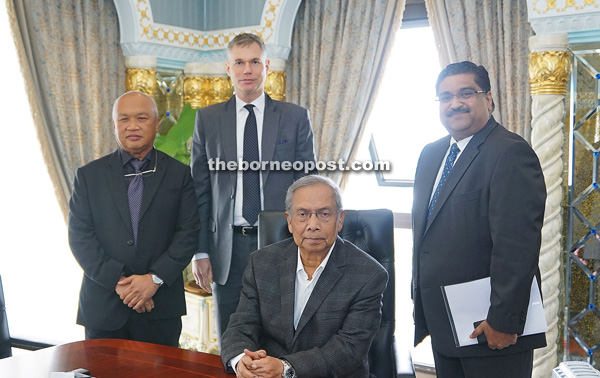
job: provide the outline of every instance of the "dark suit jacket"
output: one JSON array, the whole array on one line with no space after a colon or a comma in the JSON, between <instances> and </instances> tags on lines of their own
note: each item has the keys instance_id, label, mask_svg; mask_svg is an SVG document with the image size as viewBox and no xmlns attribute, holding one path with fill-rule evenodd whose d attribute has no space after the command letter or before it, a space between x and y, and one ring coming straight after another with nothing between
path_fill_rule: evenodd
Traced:
<instances>
[{"instance_id":1,"label":"dark suit jacket","mask_svg":"<svg viewBox=\"0 0 600 378\"><path fill-rule=\"evenodd\" d=\"M491 276L492 292L487 321L494 329L504 332L522 334L525 322L531 284L534 277L539 278L538 262L545 205L546 192L543 174L536 154L522 138L499 125L492 117L481 131L475 134L456 162L438 197L435 209L427 224L426 215L435 179L450 142L448 136L426 146L420 157L415 177L413 207L414 252L413 259L413 297L415 308L415 346L427 335L432 334L432 347L444 355L457 357L507 354L545 346L545 335L519 337L517 344L499 351L480 345L456 348L442 296L441 286L465 282Z\"/></svg>"},{"instance_id":2,"label":"dark suit jacket","mask_svg":"<svg viewBox=\"0 0 600 378\"><path fill-rule=\"evenodd\" d=\"M157 172L144 178L144 190L138 230L138 246L134 246L127 194L127 188L123 175L122 161L118 151L89 163L76 171L69 211L69 241L73 254L85 272L81 288L77 323L98 330L115 330L123 326L133 310L124 305L116 293L115 288L125 265L133 270L133 274L145 274L152 271L165 281L153 297L155 308L144 316L154 319L178 317L186 313L183 285L182 272L196 250L199 226L195 195L189 167L162 153L157 151Z\"/></svg>"},{"instance_id":3,"label":"dark suit jacket","mask_svg":"<svg viewBox=\"0 0 600 378\"><path fill-rule=\"evenodd\" d=\"M232 161L237 163L236 120L236 98L234 95L229 101L197 110L194 134L191 164L198 202L201 224L199 243L199 252L208 253L212 265L214 281L222 285L227 281L232 256L233 218L237 178L237 171L226 171L209 170L208 161L212 159L228 162ZM313 133L307 109L290 103L275 101L265 94L265 105L262 134L261 161L316 161L313 145ZM262 174L264 205L263 210L285 210L285 196L288 188L295 180L307 174L303 171L276 171L264 170Z\"/></svg>"},{"instance_id":4,"label":"dark suit jacket","mask_svg":"<svg viewBox=\"0 0 600 378\"><path fill-rule=\"evenodd\" d=\"M378 262L349 242L338 237L329 260L316 285L307 303L296 330L293 326L297 259L298 249L292 238L273 244L253 253L243 277L243 289L237 310L232 316L228 327L223 336L221 354L224 364L247 348L253 351L264 348L269 356L287 359L294 367L299 377L369 377L367 354L374 336L379 328L381 317L382 295L387 283L388 274Z\"/></svg>"}]
</instances>

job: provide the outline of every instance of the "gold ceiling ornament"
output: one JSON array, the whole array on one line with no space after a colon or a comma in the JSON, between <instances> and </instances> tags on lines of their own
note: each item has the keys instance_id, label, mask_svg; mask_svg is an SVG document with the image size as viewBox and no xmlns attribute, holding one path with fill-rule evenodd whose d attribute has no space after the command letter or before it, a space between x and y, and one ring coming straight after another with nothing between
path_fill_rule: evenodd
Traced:
<instances>
[{"instance_id":1,"label":"gold ceiling ornament","mask_svg":"<svg viewBox=\"0 0 600 378\"><path fill-rule=\"evenodd\" d=\"M139 68L126 68L126 76L125 83L127 92L134 90L142 92L154 98L157 88L157 82L156 75L157 73L155 69Z\"/></svg>"},{"instance_id":2,"label":"gold ceiling ornament","mask_svg":"<svg viewBox=\"0 0 600 378\"><path fill-rule=\"evenodd\" d=\"M142 32L140 36L149 41L158 42L178 43L180 45L206 49L204 48L213 49L226 48L229 41L241 32L228 29L224 31L196 31L185 33L189 35L188 39L179 38L179 32L183 32L182 28L166 25L154 24L149 15L151 12L150 0L137 0L136 8L138 16L139 25ZM268 10L262 14L260 25L255 25L260 29L255 29L247 31L259 35L266 43L274 35L275 29L273 25L278 17L284 1L280 0L268 0L269 4Z\"/></svg>"},{"instance_id":3,"label":"gold ceiling ornament","mask_svg":"<svg viewBox=\"0 0 600 378\"><path fill-rule=\"evenodd\" d=\"M272 99L281 101L285 101L286 80L284 71L270 71L267 76L265 83L265 91Z\"/></svg>"},{"instance_id":4,"label":"gold ceiling ornament","mask_svg":"<svg viewBox=\"0 0 600 378\"><path fill-rule=\"evenodd\" d=\"M222 77L214 77L186 76L184 79L184 92L183 96L184 100L184 104L189 104L195 109L226 101L233 95L233 87L228 76Z\"/></svg>"},{"instance_id":5,"label":"gold ceiling ornament","mask_svg":"<svg viewBox=\"0 0 600 378\"><path fill-rule=\"evenodd\" d=\"M570 68L569 55L567 51L541 51L539 52L533 52L529 54L529 79L532 95L549 94L562 95L566 94Z\"/></svg>"},{"instance_id":6,"label":"gold ceiling ornament","mask_svg":"<svg viewBox=\"0 0 600 378\"><path fill-rule=\"evenodd\" d=\"M584 8L589 5L598 8L599 5L596 0L583 0L583 4L579 1L572 0L558 1L558 5L556 0L534 0L532 6L533 11L539 14L544 14L550 10L554 10L558 12L563 12L569 10L580 10Z\"/></svg>"}]
</instances>

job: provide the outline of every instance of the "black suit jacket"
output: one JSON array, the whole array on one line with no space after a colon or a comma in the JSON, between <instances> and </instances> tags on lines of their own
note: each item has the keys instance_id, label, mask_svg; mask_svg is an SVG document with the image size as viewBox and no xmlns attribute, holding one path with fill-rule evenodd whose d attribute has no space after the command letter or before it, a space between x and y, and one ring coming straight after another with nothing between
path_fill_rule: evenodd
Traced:
<instances>
[{"instance_id":1,"label":"black suit jacket","mask_svg":"<svg viewBox=\"0 0 600 378\"><path fill-rule=\"evenodd\" d=\"M487 320L494 329L504 332L522 334L526 317L532 278L540 279L538 265L546 192L543 174L536 154L522 138L506 130L491 117L485 127L475 134L456 162L440 193L433 213L427 223L426 215L436 177L450 143L448 136L426 146L420 157L415 177L413 207L414 252L413 259L413 297L415 308L415 346L427 335L431 334L433 348L445 355L458 357L506 354L545 346L545 335L519 337L517 344L499 351L480 345L456 348L442 296L441 286L465 282L491 276L492 294Z\"/></svg>"},{"instance_id":2,"label":"black suit jacket","mask_svg":"<svg viewBox=\"0 0 600 378\"><path fill-rule=\"evenodd\" d=\"M367 356L372 340L379 328L381 317L382 296L387 284L388 274L378 262L349 242L337 237L336 244L299 320L298 327L294 331L294 313L295 289L298 248L292 238L268 246L253 253L243 277L243 287L239 304L223 336L221 354L224 364L247 348L252 351L263 349L271 356L289 360L299 377L369 377Z\"/></svg>"},{"instance_id":3,"label":"black suit jacket","mask_svg":"<svg viewBox=\"0 0 600 378\"><path fill-rule=\"evenodd\" d=\"M199 221L194 190L189 167L157 150L157 172L144 178L144 190L138 230L137 248L133 242L133 235L127 197L127 187L124 180L122 162L118 150L76 170L72 195L69 206L69 241L73 254L83 269L84 274L80 295L77 323L98 330L115 330L123 326L133 310L124 305L116 293L115 288L125 266L133 269L133 274L145 274L151 271L165 281L153 297L155 309L143 315L153 319L178 317L186 313L183 285L182 272L195 252L199 230Z\"/></svg>"},{"instance_id":4,"label":"black suit jacket","mask_svg":"<svg viewBox=\"0 0 600 378\"><path fill-rule=\"evenodd\" d=\"M191 166L195 185L201 224L199 243L199 252L208 253L211 261L214 281L222 286L227 281L232 258L233 220L237 178L237 170L209 170L208 161L238 162L236 135L236 97L232 96L228 101L197 110L194 133ZM308 110L297 105L273 100L265 93L265 102L261 149L261 161L266 162L276 162L315 161L312 130ZM263 210L285 210L285 196L289 186L297 179L315 171L311 172L288 170L267 170L262 171L262 183L264 203Z\"/></svg>"}]
</instances>

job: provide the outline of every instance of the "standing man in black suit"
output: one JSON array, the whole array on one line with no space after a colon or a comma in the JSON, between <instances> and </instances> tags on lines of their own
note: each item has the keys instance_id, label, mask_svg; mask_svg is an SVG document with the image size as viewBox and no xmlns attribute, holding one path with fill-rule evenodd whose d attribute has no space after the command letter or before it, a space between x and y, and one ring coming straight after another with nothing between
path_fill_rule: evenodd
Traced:
<instances>
[{"instance_id":1,"label":"standing man in black suit","mask_svg":"<svg viewBox=\"0 0 600 378\"><path fill-rule=\"evenodd\" d=\"M84 272L76 323L85 326L86 339L101 338L121 338L177 346L182 327L181 318L186 312L182 272L196 250L199 231L199 221L193 184L189 167L156 150L153 146L159 123L157 108L153 98L134 90L123 95L115 101L113 109L113 128L119 147L116 151L77 169L69 209L69 242L74 255Z\"/></svg>"},{"instance_id":2,"label":"standing man in black suit","mask_svg":"<svg viewBox=\"0 0 600 378\"><path fill-rule=\"evenodd\" d=\"M484 68L467 61L447 66L439 75L436 87L440 108L440 119L450 135L426 146L421 153L415 177L413 211L414 252L413 259L413 291L415 326L415 345L430 334L438 378L483 377L531 377L534 348L546 346L544 334L518 337L524 330L532 279L540 280L538 265L546 192L543 174L536 154L521 137L508 131L494 120L492 114L494 107L488 73ZM488 343L456 348L440 286L466 282L491 276L491 303L487 317L473 332L472 339L484 333Z\"/></svg>"},{"instance_id":3,"label":"standing man in black suit","mask_svg":"<svg viewBox=\"0 0 600 378\"><path fill-rule=\"evenodd\" d=\"M265 45L261 38L252 34L243 33L235 37L228 45L226 68L235 89L235 95L226 102L199 109L196 116L191 163L201 223L198 253L194 256L193 270L196 281L206 292L213 292L216 303L218 332L220 338L238 304L242 284L241 279L251 252L257 249L257 217L260 210L284 210L285 191L297 179L308 173L300 170L271 170L268 166L260 170L227 170L218 163L238 165L242 162L314 162L313 133L307 110L297 105L272 100L263 90L269 67Z\"/></svg>"}]
</instances>

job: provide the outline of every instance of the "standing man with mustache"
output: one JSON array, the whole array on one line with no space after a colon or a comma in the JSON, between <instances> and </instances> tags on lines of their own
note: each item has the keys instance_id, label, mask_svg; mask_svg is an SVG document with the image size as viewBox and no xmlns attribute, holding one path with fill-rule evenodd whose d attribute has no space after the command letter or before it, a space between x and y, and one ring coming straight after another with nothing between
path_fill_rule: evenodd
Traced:
<instances>
[{"instance_id":1,"label":"standing man with mustache","mask_svg":"<svg viewBox=\"0 0 600 378\"><path fill-rule=\"evenodd\" d=\"M193 272L197 283L205 290L213 293L216 303L219 340L237 306L242 286L242 275L247 265L250 253L257 249L257 221L260 210L284 210L286 189L297 179L308 174L303 171L286 170L272 171L267 167L261 170L219 170L217 162L238 165L242 160L247 163L276 162L314 162L313 133L307 109L289 103L272 100L263 90L270 63L268 59L265 45L261 38L253 34L241 33L229 42L227 53L226 68L235 90L235 95L226 102L199 109L196 116L191 163L201 222L198 252L193 259Z\"/></svg>"},{"instance_id":2,"label":"standing man with mustache","mask_svg":"<svg viewBox=\"0 0 600 378\"><path fill-rule=\"evenodd\" d=\"M438 378L512 377L516 378L531 377L534 348L546 346L545 334L517 337L523 332L533 278L540 281L538 262L546 195L544 179L538 158L526 141L497 123L492 115L494 107L489 77L484 67L466 61L447 66L439 75L436 86L440 109L440 120L450 135L426 146L420 156L414 183L413 218L414 245L412 290L415 322L415 346L430 334ZM456 347L440 287L474 280L491 276L491 302L486 319L472 332L472 339L484 333L488 342L464 347Z\"/></svg>"}]
</instances>

